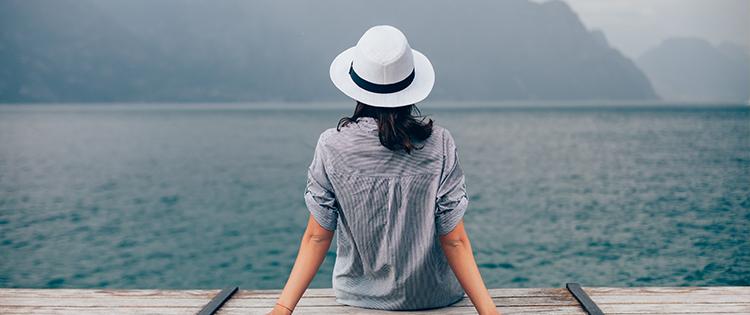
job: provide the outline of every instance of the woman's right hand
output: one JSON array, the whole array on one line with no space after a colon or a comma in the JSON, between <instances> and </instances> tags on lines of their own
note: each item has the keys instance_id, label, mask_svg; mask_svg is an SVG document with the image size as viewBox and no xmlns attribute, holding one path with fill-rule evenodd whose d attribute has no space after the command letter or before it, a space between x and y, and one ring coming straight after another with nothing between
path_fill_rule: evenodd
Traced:
<instances>
[{"instance_id":1,"label":"woman's right hand","mask_svg":"<svg viewBox=\"0 0 750 315\"><path fill-rule=\"evenodd\" d=\"M450 266L461 285L480 315L496 315L500 314L484 283L475 261L469 238L464 227L463 219L461 219L454 229L446 234L439 237L441 246Z\"/></svg>"}]
</instances>

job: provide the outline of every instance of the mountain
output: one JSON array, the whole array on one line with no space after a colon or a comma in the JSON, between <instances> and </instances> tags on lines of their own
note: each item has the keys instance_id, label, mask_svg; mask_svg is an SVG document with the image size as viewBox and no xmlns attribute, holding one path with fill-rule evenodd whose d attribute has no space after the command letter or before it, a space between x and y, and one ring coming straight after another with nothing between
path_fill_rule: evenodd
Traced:
<instances>
[{"instance_id":1,"label":"mountain","mask_svg":"<svg viewBox=\"0 0 750 315\"><path fill-rule=\"evenodd\" d=\"M743 47L726 42L716 46L701 38L682 37L667 39L637 58L637 63L646 73L660 96L665 100L684 101L731 102L746 103L750 97L750 57Z\"/></svg>"},{"instance_id":2,"label":"mountain","mask_svg":"<svg viewBox=\"0 0 750 315\"><path fill-rule=\"evenodd\" d=\"M315 1L293 0L271 1L184 1L6 0L0 2L0 102L267 101L344 100L328 79L328 66L337 53L354 44L368 27L379 24L392 24L403 30L414 48L426 54L436 67L436 84L430 99L451 100L655 100L656 95L647 78L632 61L610 46L601 31L588 31L573 11L561 0L538 3L525 0L477 1L468 5L447 0L423 2L389 0L375 3L344 0Z\"/></svg>"}]
</instances>

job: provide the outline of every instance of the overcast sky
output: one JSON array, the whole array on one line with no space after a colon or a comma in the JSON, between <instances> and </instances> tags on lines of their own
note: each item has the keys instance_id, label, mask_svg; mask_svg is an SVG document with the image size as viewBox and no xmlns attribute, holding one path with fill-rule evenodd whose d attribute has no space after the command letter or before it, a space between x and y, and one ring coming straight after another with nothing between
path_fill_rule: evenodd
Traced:
<instances>
[{"instance_id":1,"label":"overcast sky","mask_svg":"<svg viewBox=\"0 0 750 315\"><path fill-rule=\"evenodd\" d=\"M610 44L629 56L634 58L669 36L693 36L706 39L715 44L725 40L750 47L750 0L564 0L575 10L586 25L590 28L602 29L608 37ZM535 0L541 2L548 0Z\"/></svg>"}]
</instances>

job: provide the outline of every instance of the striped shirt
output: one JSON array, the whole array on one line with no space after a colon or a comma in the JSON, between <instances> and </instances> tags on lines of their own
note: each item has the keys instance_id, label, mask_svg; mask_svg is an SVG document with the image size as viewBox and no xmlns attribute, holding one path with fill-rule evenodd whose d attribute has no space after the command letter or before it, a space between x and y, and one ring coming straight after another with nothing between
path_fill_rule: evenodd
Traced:
<instances>
[{"instance_id":1,"label":"striped shirt","mask_svg":"<svg viewBox=\"0 0 750 315\"><path fill-rule=\"evenodd\" d=\"M448 130L435 125L431 136L420 144L424 147L409 154L402 151L391 151L379 143L377 124L374 118L362 117L337 131L334 127L320 134L308 173L305 201L310 214L324 229L336 231L337 252L332 281L337 303L374 309L409 310L443 307L454 303L464 297L464 292L447 262L437 237L453 230L463 216L468 204L463 172L458 162L456 145Z\"/></svg>"}]
</instances>

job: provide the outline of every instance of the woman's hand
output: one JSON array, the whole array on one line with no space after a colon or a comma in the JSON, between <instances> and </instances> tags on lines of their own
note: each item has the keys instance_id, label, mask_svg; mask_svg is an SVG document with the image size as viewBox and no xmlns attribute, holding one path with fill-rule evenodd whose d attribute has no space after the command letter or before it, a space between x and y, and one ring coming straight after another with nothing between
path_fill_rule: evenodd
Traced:
<instances>
[{"instance_id":1,"label":"woman's hand","mask_svg":"<svg viewBox=\"0 0 750 315\"><path fill-rule=\"evenodd\" d=\"M290 315L293 313L292 312L278 305L275 305L273 309L269 312L265 314L267 315Z\"/></svg>"},{"instance_id":2,"label":"woman's hand","mask_svg":"<svg viewBox=\"0 0 750 315\"><path fill-rule=\"evenodd\" d=\"M480 315L496 315L500 314L489 293L486 288L477 266L475 262L469 238L464 228L463 220L461 220L457 226L450 232L439 237L441 246L451 268L462 286Z\"/></svg>"},{"instance_id":3,"label":"woman's hand","mask_svg":"<svg viewBox=\"0 0 750 315\"><path fill-rule=\"evenodd\" d=\"M325 229L310 215L306 230L303 235L300 243L300 247L295 262L288 279L280 295L274 308L269 314L282 314L287 315L291 314L324 260L334 235L334 232Z\"/></svg>"}]
</instances>

